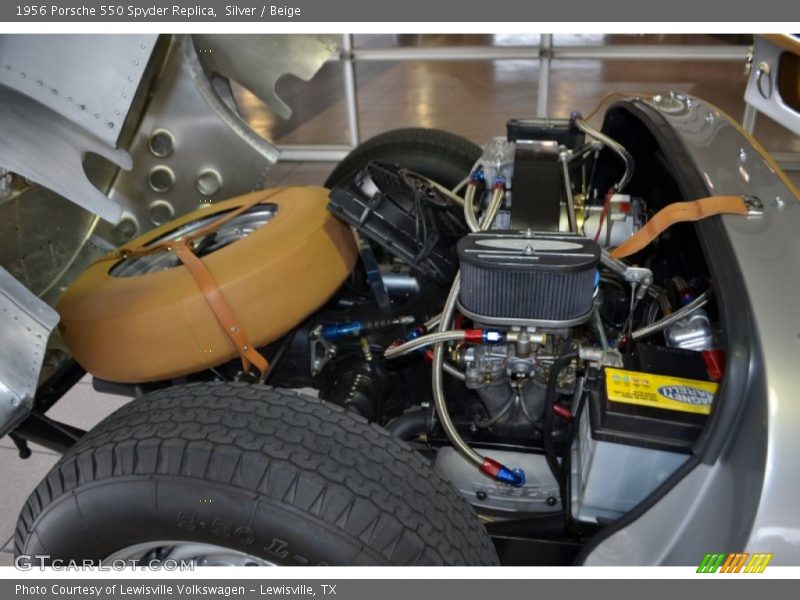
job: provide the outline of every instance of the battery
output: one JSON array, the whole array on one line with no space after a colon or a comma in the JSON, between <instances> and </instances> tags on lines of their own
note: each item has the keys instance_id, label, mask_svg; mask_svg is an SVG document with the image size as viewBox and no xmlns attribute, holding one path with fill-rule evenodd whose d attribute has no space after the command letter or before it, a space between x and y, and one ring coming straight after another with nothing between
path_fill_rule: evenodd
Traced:
<instances>
[{"instance_id":1,"label":"battery","mask_svg":"<svg viewBox=\"0 0 800 600\"><path fill-rule=\"evenodd\" d=\"M662 372L678 370L678 362L673 362L674 368L664 368L665 361L659 359L660 373L608 367L589 370L584 386L584 397L578 416L577 434L572 444L570 459L570 510L575 520L596 523L613 521L634 507L666 480L688 457L710 414L718 384L708 380L703 371L690 368L700 379L682 377ZM685 362L682 370L688 370Z\"/></svg>"}]
</instances>

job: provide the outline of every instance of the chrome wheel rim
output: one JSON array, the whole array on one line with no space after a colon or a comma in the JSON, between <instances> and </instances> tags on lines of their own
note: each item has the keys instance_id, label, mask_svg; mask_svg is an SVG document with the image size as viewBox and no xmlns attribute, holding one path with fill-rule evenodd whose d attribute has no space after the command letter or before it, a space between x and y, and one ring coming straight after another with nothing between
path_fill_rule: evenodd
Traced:
<instances>
[{"instance_id":1,"label":"chrome wheel rim","mask_svg":"<svg viewBox=\"0 0 800 600\"><path fill-rule=\"evenodd\" d=\"M277 212L278 207L274 204L258 204L225 223L215 230L194 240L195 246L195 254L202 257L217 251L238 240L243 239L271 221ZM135 277L166 270L179 266L181 262L174 253L165 251L146 255L121 259L108 271L111 277ZM201 218L178 227L151 241L146 247L151 247L155 245L189 236L207 226L230 211L222 211Z\"/></svg>"},{"instance_id":2,"label":"chrome wheel rim","mask_svg":"<svg viewBox=\"0 0 800 600\"><path fill-rule=\"evenodd\" d=\"M162 540L142 543L128 546L115 552L105 559L106 563L122 562L153 567L165 565L222 566L276 566L277 563L236 550L212 544L178 541L168 541Z\"/></svg>"}]
</instances>

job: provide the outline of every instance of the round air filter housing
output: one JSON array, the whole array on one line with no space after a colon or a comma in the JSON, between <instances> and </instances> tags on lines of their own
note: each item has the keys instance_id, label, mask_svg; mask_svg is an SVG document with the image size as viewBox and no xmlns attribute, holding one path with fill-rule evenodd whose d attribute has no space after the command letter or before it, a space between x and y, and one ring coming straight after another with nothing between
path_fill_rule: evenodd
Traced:
<instances>
[{"instance_id":1,"label":"round air filter housing","mask_svg":"<svg viewBox=\"0 0 800 600\"><path fill-rule=\"evenodd\" d=\"M513 325L558 328L574 326L587 320L591 315L597 267L601 252L599 245L589 239L573 234L553 232L489 232L468 234L457 243L461 272L460 310L463 314L480 323L496 325Z\"/></svg>"}]
</instances>

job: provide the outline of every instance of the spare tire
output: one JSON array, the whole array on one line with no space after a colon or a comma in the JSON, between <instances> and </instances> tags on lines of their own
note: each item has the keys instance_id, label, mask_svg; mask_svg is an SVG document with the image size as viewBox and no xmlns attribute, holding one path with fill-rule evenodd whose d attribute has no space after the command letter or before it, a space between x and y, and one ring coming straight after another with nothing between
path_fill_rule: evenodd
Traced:
<instances>
[{"instance_id":1,"label":"spare tire","mask_svg":"<svg viewBox=\"0 0 800 600\"><path fill-rule=\"evenodd\" d=\"M291 187L256 192L205 207L164 225L131 242L128 247L141 247L190 234L220 217L224 213L260 199L259 203L215 231L196 241L196 249L250 341L257 347L278 339L326 302L347 278L358 256L350 230L326 210L328 190L320 187ZM73 282L56 305L61 318L60 328L71 354L89 373L108 381L136 383L169 379L216 366L237 356L237 349L217 321L202 292L187 269L170 251L145 256L121 259L114 253L92 265Z\"/></svg>"}]
</instances>

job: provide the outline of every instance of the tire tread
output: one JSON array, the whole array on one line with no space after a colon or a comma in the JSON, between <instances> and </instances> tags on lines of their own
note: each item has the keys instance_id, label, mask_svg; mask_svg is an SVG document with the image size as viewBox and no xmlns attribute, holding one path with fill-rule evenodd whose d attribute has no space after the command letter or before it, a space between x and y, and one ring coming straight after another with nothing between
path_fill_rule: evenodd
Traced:
<instances>
[{"instance_id":1,"label":"tire tread","mask_svg":"<svg viewBox=\"0 0 800 600\"><path fill-rule=\"evenodd\" d=\"M435 471L429 461L384 430L333 405L286 390L242 384L199 383L160 390L129 403L105 419L66 453L30 496L21 513L15 533L15 551L20 554L46 508L64 495L79 492L80 487L109 477L170 475L206 480L246 490L255 497L286 504L337 530L340 536L359 540L388 564L497 564L497 556L490 538L465 499Z\"/></svg>"}]
</instances>

